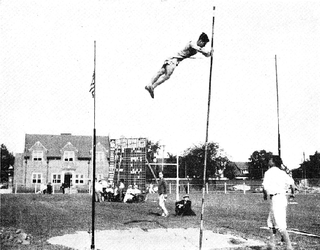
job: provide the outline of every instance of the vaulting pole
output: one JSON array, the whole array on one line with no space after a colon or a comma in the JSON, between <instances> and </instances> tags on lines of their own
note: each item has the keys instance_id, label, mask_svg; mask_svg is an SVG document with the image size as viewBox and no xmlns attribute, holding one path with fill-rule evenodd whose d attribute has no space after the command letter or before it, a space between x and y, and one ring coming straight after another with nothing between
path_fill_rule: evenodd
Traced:
<instances>
[{"instance_id":1,"label":"vaulting pole","mask_svg":"<svg viewBox=\"0 0 320 250\"><path fill-rule=\"evenodd\" d=\"M209 120L210 109L211 91L211 85L212 73L213 57L213 53L212 53L210 59L210 63L209 84L208 99L207 120L206 129L205 148L204 167L203 176L202 197L200 225L199 250L203 249L202 248L203 228L203 222L204 208L205 192L206 178L206 174L208 150L208 140ZM211 50L212 51L213 51L213 43L214 31L215 11L215 5L213 8L212 29Z\"/></svg>"},{"instance_id":2,"label":"vaulting pole","mask_svg":"<svg viewBox=\"0 0 320 250\"><path fill-rule=\"evenodd\" d=\"M278 131L278 154L280 158L281 156L281 147L280 132L279 115L279 103L278 86L278 82L277 65L277 57L275 54L275 65L276 81L276 86L277 102L277 115Z\"/></svg>"},{"instance_id":3,"label":"vaulting pole","mask_svg":"<svg viewBox=\"0 0 320 250\"><path fill-rule=\"evenodd\" d=\"M96 166L96 127L95 123L96 113L96 41L94 41L94 71L93 76L94 90L93 94L94 100L94 120L93 139L93 166L92 185L92 234L91 249L95 249L95 186Z\"/></svg>"}]
</instances>

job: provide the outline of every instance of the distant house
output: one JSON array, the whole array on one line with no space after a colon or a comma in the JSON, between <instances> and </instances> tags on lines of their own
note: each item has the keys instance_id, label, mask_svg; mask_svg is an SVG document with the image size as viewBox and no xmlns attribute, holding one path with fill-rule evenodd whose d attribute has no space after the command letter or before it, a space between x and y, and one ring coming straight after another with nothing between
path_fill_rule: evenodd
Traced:
<instances>
[{"instance_id":1,"label":"distant house","mask_svg":"<svg viewBox=\"0 0 320 250\"><path fill-rule=\"evenodd\" d=\"M248 177L249 171L249 166L248 162L234 162L234 164L236 168L237 171L236 178L240 178L240 179Z\"/></svg>"},{"instance_id":2,"label":"distant house","mask_svg":"<svg viewBox=\"0 0 320 250\"><path fill-rule=\"evenodd\" d=\"M91 136L76 136L69 134L52 135L30 134L26 134L25 139L24 152L16 155L14 178L14 183L19 186L23 186L27 188L32 188L36 185L41 184L46 184L50 182L55 186L59 186L63 183L67 186L86 186L92 178L92 147L93 141ZM108 136L97 136L96 141L96 175L97 179L103 179L108 177L109 173L109 165L108 161L110 148Z\"/></svg>"}]
</instances>

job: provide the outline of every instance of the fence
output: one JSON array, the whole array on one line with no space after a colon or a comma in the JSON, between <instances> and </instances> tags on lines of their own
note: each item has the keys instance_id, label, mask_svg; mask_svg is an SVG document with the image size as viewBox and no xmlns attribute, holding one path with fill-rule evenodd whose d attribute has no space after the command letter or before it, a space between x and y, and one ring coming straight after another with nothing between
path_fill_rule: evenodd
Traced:
<instances>
[{"instance_id":1,"label":"fence","mask_svg":"<svg viewBox=\"0 0 320 250\"><path fill-rule=\"evenodd\" d=\"M258 193L262 192L262 180L210 180L205 184L205 191L207 194L215 192L228 193L236 192L249 193ZM177 193L177 184L176 179L172 178L173 179L167 179L169 193L173 194L182 194L189 193L202 192L202 183L198 181L198 183L193 180L179 179L179 189ZM308 180L301 179L297 179L296 182L299 193L320 193L320 179L306 179ZM41 189L40 184L34 184L33 188L28 188L23 185L18 185L17 183L12 187L10 187L13 193L36 193L42 190ZM88 193L89 189L88 185L80 185L70 189L65 189L65 193ZM62 190L60 190L60 184L52 184L52 193L62 193ZM9 193L7 192L1 192L4 193ZM156 187L156 184L153 186Z\"/></svg>"},{"instance_id":2,"label":"fence","mask_svg":"<svg viewBox=\"0 0 320 250\"><path fill-rule=\"evenodd\" d=\"M249 186L244 182L241 184L236 184L236 185L225 182L224 183L214 184L212 184L206 183L205 187L205 191L207 194L215 192L220 192L225 193L239 191L244 193L249 192L262 192L262 188L261 185L253 185ZM202 185L196 184L184 183L186 184L179 184L179 193L188 193L186 194L197 192L202 192ZM176 193L177 189L177 184L173 183L170 182L168 185L169 193Z\"/></svg>"},{"instance_id":3,"label":"fence","mask_svg":"<svg viewBox=\"0 0 320 250\"><path fill-rule=\"evenodd\" d=\"M263 189L262 188L262 180L224 180L226 181L219 180L209 181L205 184L205 192L208 194L216 192L224 193L228 193L239 192L246 194L247 193L262 193ZM297 188L296 192L304 194L313 193L320 193L320 179L310 179L306 180L300 179L295 179L296 186ZM182 180L179 184L179 193L191 193L202 192L202 184L198 183L195 183L191 181L189 182ZM169 193L175 194L177 190L176 182L170 179L169 181L168 179Z\"/></svg>"}]
</instances>

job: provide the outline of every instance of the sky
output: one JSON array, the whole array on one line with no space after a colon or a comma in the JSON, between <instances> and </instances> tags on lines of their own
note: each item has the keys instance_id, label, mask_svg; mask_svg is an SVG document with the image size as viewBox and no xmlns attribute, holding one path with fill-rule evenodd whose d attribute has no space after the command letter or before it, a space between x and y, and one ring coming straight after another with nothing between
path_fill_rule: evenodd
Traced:
<instances>
[{"instance_id":1,"label":"sky","mask_svg":"<svg viewBox=\"0 0 320 250\"><path fill-rule=\"evenodd\" d=\"M281 155L285 164L290 168L297 168L304 158L320 150L320 90L319 86L320 72L319 68L320 54L320 1L287 1L173 0L94 0L90 1L78 0L0 0L0 6L0 140L13 154L23 152L25 134L52 134L71 133L75 135L92 135L94 126L94 102L89 90L94 68L94 41L96 41L96 95L95 126L97 134L116 139L122 136L130 138L145 137L164 146L165 152L181 155L187 148L205 143L208 106L209 83L212 87L209 117L208 141L218 143L224 154L232 161L246 161L255 150L266 150L278 154L278 132L276 78L275 61L277 65L279 104L279 123L281 138ZM170 79L155 89L155 100L151 98L144 88L166 59L181 50L188 41L197 39L203 31L213 38L213 62L210 82L210 59L197 54L195 59L187 59L180 63ZM210 49L211 41L205 48Z\"/></svg>"}]
</instances>

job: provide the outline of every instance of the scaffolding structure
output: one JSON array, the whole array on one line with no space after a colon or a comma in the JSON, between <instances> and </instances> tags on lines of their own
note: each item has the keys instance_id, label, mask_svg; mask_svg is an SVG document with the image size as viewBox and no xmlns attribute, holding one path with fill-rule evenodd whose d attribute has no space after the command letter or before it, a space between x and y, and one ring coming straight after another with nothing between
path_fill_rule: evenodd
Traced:
<instances>
[{"instance_id":1,"label":"scaffolding structure","mask_svg":"<svg viewBox=\"0 0 320 250\"><path fill-rule=\"evenodd\" d=\"M139 190L145 190L146 186L146 165L147 143L147 138L123 138L119 139L110 139L110 155L109 180L117 183L122 179L126 188L130 185L138 185Z\"/></svg>"}]
</instances>

